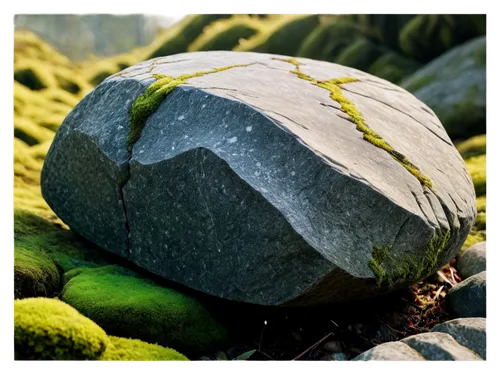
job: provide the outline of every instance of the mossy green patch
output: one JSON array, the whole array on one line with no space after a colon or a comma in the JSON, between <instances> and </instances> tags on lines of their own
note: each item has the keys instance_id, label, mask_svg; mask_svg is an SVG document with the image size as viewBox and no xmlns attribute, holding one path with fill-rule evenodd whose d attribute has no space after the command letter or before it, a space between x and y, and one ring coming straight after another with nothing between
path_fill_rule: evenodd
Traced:
<instances>
[{"instance_id":1,"label":"mossy green patch","mask_svg":"<svg viewBox=\"0 0 500 375\"><path fill-rule=\"evenodd\" d=\"M486 241L486 231L484 230L477 230L473 228L466 239L460 251L460 255L461 254L475 244L481 242Z\"/></svg>"},{"instance_id":2,"label":"mossy green patch","mask_svg":"<svg viewBox=\"0 0 500 375\"><path fill-rule=\"evenodd\" d=\"M107 266L99 268L73 271L66 276L68 280L61 295L62 299L96 322L110 334L125 337L136 338L149 342L172 347L188 355L199 355L215 350L226 342L227 330L211 313L207 308L196 299L178 291L161 286L126 269L116 266Z\"/></svg>"},{"instance_id":3,"label":"mossy green patch","mask_svg":"<svg viewBox=\"0 0 500 375\"><path fill-rule=\"evenodd\" d=\"M307 80L313 84L330 92L330 98L340 104L342 111L348 115L352 122L356 125L356 129L363 134L363 139L375 146L382 149L391 155L397 161L424 186L432 190L432 184L430 179L422 174L419 169L402 154L394 149L378 134L367 125L363 116L353 103L343 95L340 85L358 81L358 79L351 77L345 77L335 78L328 80L318 80L309 76L300 70L301 63L296 59L292 58L287 59L277 58L273 59L286 62L296 66L291 72L301 79Z\"/></svg>"},{"instance_id":4,"label":"mossy green patch","mask_svg":"<svg viewBox=\"0 0 500 375\"><path fill-rule=\"evenodd\" d=\"M391 246L373 246L372 257L369 262L369 266L374 273L376 280L378 286L385 286L402 285L420 280L427 276L436 270L438 257L441 252L447 245L450 238L450 232L448 231L443 234L437 232L431 239L423 250L423 257L416 256L407 252L398 253L396 258L391 251Z\"/></svg>"},{"instance_id":5,"label":"mossy green patch","mask_svg":"<svg viewBox=\"0 0 500 375\"><path fill-rule=\"evenodd\" d=\"M50 140L52 140L55 134L51 131L37 124L28 118L18 116L14 116L14 136L29 145L32 145L44 142Z\"/></svg>"},{"instance_id":6,"label":"mossy green patch","mask_svg":"<svg viewBox=\"0 0 500 375\"><path fill-rule=\"evenodd\" d=\"M189 360L185 356L172 349L164 347L159 345L147 343L139 340L122 338L121 337L109 336L110 342L100 360L113 361L171 361L176 360L185 361Z\"/></svg>"},{"instance_id":7,"label":"mossy green patch","mask_svg":"<svg viewBox=\"0 0 500 375\"><path fill-rule=\"evenodd\" d=\"M130 128L128 138L128 151L131 152L134 143L138 140L148 117L155 112L165 98L180 84L186 84L188 79L193 78L200 77L208 74L212 74L234 68L239 67L245 67L252 64L240 64L236 65L226 66L212 69L207 71L185 74L175 77L158 74L153 75L156 81L147 88L144 93L137 98L131 107L129 120L130 124Z\"/></svg>"},{"instance_id":8,"label":"mossy green patch","mask_svg":"<svg viewBox=\"0 0 500 375\"><path fill-rule=\"evenodd\" d=\"M104 352L109 342L107 335L100 327L73 308L65 303L56 299L40 298L28 298L14 301L14 332L15 354L16 359L49 360L75 360L98 359Z\"/></svg>"},{"instance_id":9,"label":"mossy green patch","mask_svg":"<svg viewBox=\"0 0 500 375\"><path fill-rule=\"evenodd\" d=\"M16 242L14 252L14 294L15 298L22 298L43 296L44 297L51 297L60 289L60 276L55 264L46 254L30 246L26 246L21 242Z\"/></svg>"},{"instance_id":10,"label":"mossy green patch","mask_svg":"<svg viewBox=\"0 0 500 375\"><path fill-rule=\"evenodd\" d=\"M475 198L477 199L476 200L476 207L478 212L486 212L486 195Z\"/></svg>"},{"instance_id":11,"label":"mossy green patch","mask_svg":"<svg viewBox=\"0 0 500 375\"><path fill-rule=\"evenodd\" d=\"M456 147L463 159L467 159L472 157L481 155L486 154L486 134L478 135L470 138L457 144Z\"/></svg>"},{"instance_id":12,"label":"mossy green patch","mask_svg":"<svg viewBox=\"0 0 500 375\"><path fill-rule=\"evenodd\" d=\"M475 188L476 196L486 195L486 154L483 155L475 156L465 160L465 164L470 174Z\"/></svg>"}]
</instances>

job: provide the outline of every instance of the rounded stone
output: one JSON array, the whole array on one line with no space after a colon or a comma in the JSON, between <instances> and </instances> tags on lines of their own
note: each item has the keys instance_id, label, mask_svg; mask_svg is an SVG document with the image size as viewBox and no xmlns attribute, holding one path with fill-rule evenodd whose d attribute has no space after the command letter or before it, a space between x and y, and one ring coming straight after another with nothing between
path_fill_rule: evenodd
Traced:
<instances>
[{"instance_id":1,"label":"rounded stone","mask_svg":"<svg viewBox=\"0 0 500 375\"><path fill-rule=\"evenodd\" d=\"M486 241L475 244L468 249L459 257L457 265L457 270L461 276L465 279L481 272L486 271Z\"/></svg>"}]
</instances>

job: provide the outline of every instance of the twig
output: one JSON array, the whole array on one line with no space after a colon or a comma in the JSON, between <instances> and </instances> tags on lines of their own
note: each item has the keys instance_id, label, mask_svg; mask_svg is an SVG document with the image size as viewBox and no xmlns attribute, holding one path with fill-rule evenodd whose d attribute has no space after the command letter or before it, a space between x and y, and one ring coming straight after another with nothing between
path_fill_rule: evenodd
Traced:
<instances>
[{"instance_id":1,"label":"twig","mask_svg":"<svg viewBox=\"0 0 500 375\"><path fill-rule=\"evenodd\" d=\"M271 356L267 354L260 350L257 350L258 352L271 359L272 360L273 360L275 359Z\"/></svg>"},{"instance_id":2,"label":"twig","mask_svg":"<svg viewBox=\"0 0 500 375\"><path fill-rule=\"evenodd\" d=\"M433 299L434 301L437 300L437 299L439 296L441 292L444 287L444 285L442 285L438 290L436 293L436 294Z\"/></svg>"},{"instance_id":3,"label":"twig","mask_svg":"<svg viewBox=\"0 0 500 375\"><path fill-rule=\"evenodd\" d=\"M454 285L441 271L437 271L437 273L442 279L448 283L453 287Z\"/></svg>"},{"instance_id":4,"label":"twig","mask_svg":"<svg viewBox=\"0 0 500 375\"><path fill-rule=\"evenodd\" d=\"M455 275L453 274L455 274L452 267L450 267L450 273L452 280L456 286L457 282L458 283L456 279L455 280Z\"/></svg>"},{"instance_id":5,"label":"twig","mask_svg":"<svg viewBox=\"0 0 500 375\"><path fill-rule=\"evenodd\" d=\"M311 350L312 350L320 344L327 338L333 334L333 332L331 332L317 342L308 348L303 352L296 357L291 360L295 360L299 359L305 354Z\"/></svg>"}]
</instances>

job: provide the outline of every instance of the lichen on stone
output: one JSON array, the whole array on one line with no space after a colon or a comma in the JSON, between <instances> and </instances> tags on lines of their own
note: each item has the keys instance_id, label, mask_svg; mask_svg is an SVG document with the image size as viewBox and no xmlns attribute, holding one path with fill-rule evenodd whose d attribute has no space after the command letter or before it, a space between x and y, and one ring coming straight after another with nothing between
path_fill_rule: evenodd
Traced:
<instances>
[{"instance_id":1,"label":"lichen on stone","mask_svg":"<svg viewBox=\"0 0 500 375\"><path fill-rule=\"evenodd\" d=\"M133 104L130 111L130 125L128 139L128 151L131 152L134 143L138 140L148 117L155 112L165 98L180 84L186 84L188 79L202 76L219 72L238 67L245 67L252 64L239 64L235 65L227 66L212 69L207 71L199 72L188 74L184 74L177 77L162 75L164 74L152 74L156 81L149 86L142 95L139 96Z\"/></svg>"},{"instance_id":2,"label":"lichen on stone","mask_svg":"<svg viewBox=\"0 0 500 375\"><path fill-rule=\"evenodd\" d=\"M375 146L382 149L388 153L424 186L432 190L432 183L430 179L422 174L420 170L402 154L395 150L378 134L369 127L361 113L351 101L343 95L342 90L340 85L360 81L354 77L342 77L325 80L318 80L306 74L300 70L301 63L296 59L292 58L285 59L281 58L272 58L275 60L286 62L296 66L291 72L301 79L306 80L317 86L330 92L330 98L340 104L342 111L348 115L352 122L356 125L356 129L363 134L363 139Z\"/></svg>"},{"instance_id":3,"label":"lichen on stone","mask_svg":"<svg viewBox=\"0 0 500 375\"><path fill-rule=\"evenodd\" d=\"M419 280L434 272L437 265L438 256L447 245L450 238L450 230L443 233L437 233L430 239L423 252L423 257L421 258L407 252L398 254L397 258L393 258L391 254L392 246L373 246L372 257L368 263L375 276L376 280L378 286L387 286L400 285Z\"/></svg>"}]
</instances>

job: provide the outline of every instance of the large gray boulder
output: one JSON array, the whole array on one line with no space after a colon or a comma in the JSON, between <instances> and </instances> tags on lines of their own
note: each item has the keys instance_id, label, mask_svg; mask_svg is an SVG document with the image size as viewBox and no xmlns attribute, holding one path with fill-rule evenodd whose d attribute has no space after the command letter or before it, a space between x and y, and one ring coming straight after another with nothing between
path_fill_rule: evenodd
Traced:
<instances>
[{"instance_id":1,"label":"large gray boulder","mask_svg":"<svg viewBox=\"0 0 500 375\"><path fill-rule=\"evenodd\" d=\"M353 361L367 361L371 360L378 361L422 361L426 359L419 353L406 344L399 342L388 342L378 345L371 349L367 351L362 353L354 358Z\"/></svg>"},{"instance_id":2,"label":"large gray boulder","mask_svg":"<svg viewBox=\"0 0 500 375\"><path fill-rule=\"evenodd\" d=\"M403 80L399 85L408 90L425 103L435 112L452 138L468 138L473 135L486 133L486 35L471 40L448 51Z\"/></svg>"},{"instance_id":3,"label":"large gray boulder","mask_svg":"<svg viewBox=\"0 0 500 375\"><path fill-rule=\"evenodd\" d=\"M89 240L158 275L187 286L223 298L266 305L305 305L352 300L383 293L426 277L455 257L475 221L475 192L466 167L438 119L430 109L405 90L366 73L331 63L254 53L220 52L195 52L149 60L109 77L75 107L61 126L48 153L42 173L42 194L52 208L71 228Z\"/></svg>"},{"instance_id":4,"label":"large gray boulder","mask_svg":"<svg viewBox=\"0 0 500 375\"><path fill-rule=\"evenodd\" d=\"M450 334L439 332L429 332L420 334L403 339L401 342L406 344L418 352L428 360L449 360L453 361L462 360L483 360L479 355L468 348L459 344Z\"/></svg>"},{"instance_id":5,"label":"large gray boulder","mask_svg":"<svg viewBox=\"0 0 500 375\"><path fill-rule=\"evenodd\" d=\"M478 354L484 359L486 359L486 318L460 318L452 320L436 325L432 330L432 332L440 332L449 334L460 344L468 348Z\"/></svg>"}]
</instances>

